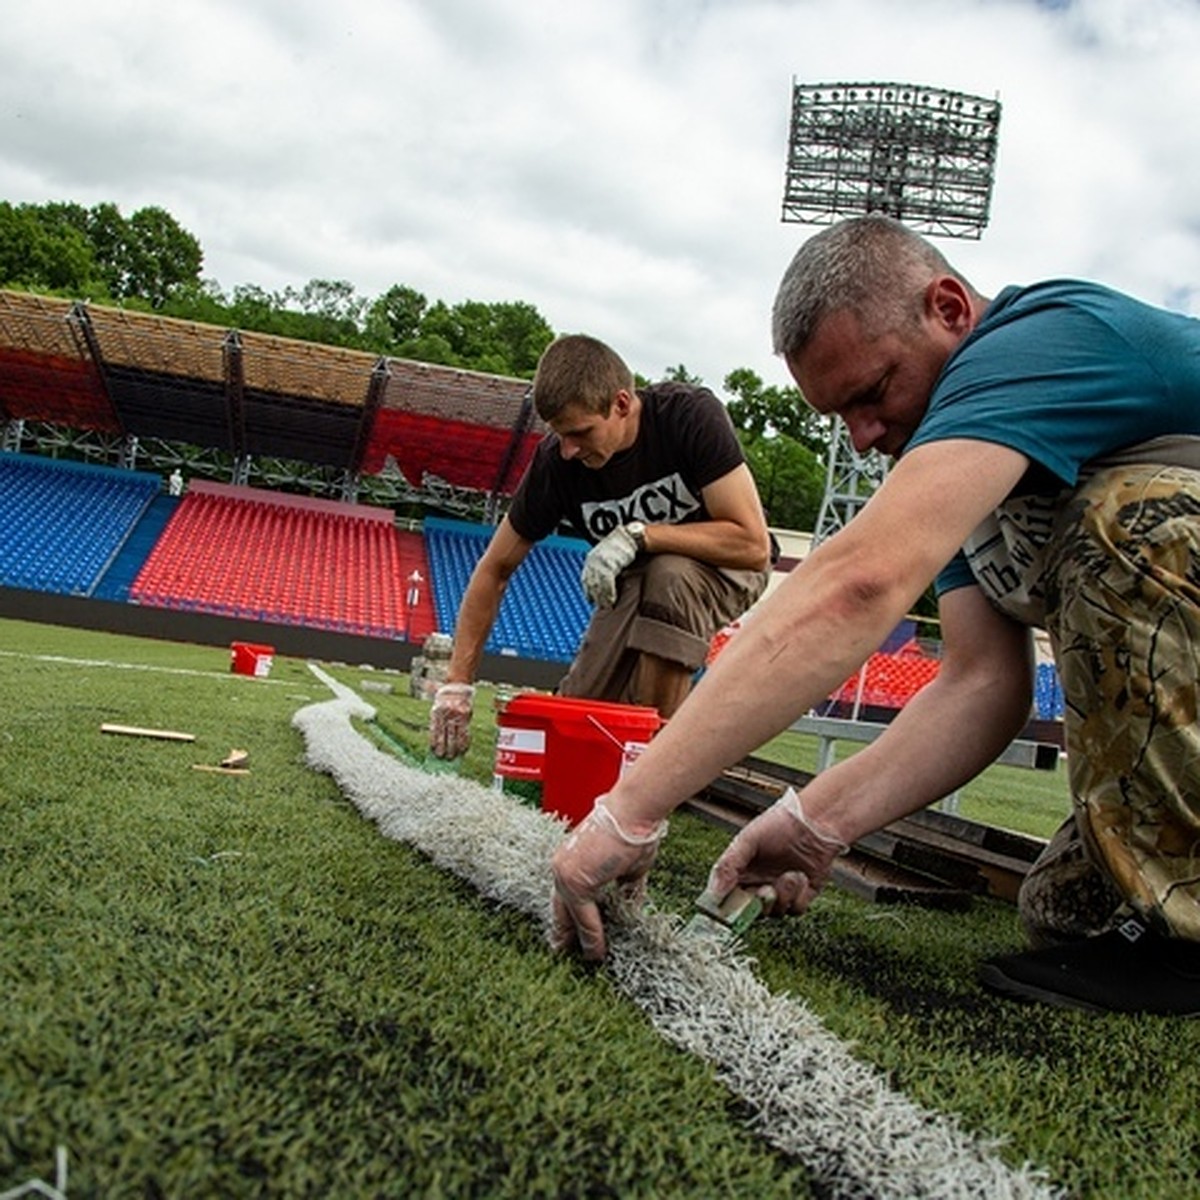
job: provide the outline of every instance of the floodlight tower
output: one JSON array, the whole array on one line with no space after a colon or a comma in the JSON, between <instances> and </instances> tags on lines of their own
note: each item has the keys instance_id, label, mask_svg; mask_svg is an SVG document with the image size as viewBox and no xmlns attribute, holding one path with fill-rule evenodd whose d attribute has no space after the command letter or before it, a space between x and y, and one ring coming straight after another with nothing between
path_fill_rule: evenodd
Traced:
<instances>
[{"instance_id":1,"label":"floodlight tower","mask_svg":"<svg viewBox=\"0 0 1200 1200\"><path fill-rule=\"evenodd\" d=\"M808 85L794 82L782 221L828 225L843 217L882 211L918 232L938 236L979 239L989 215L1001 107L999 101L920 85L889 83L836 83ZM859 454L852 445L842 422L837 423L832 437L826 487L813 538L814 545L846 525L882 481L887 466L877 454Z\"/></svg>"}]
</instances>

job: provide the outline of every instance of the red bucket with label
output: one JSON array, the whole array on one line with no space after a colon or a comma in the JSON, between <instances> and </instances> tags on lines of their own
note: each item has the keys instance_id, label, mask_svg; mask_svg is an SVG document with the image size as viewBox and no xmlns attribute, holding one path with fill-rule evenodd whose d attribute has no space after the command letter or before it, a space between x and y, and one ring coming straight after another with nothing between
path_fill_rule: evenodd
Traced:
<instances>
[{"instance_id":1,"label":"red bucket with label","mask_svg":"<svg viewBox=\"0 0 1200 1200\"><path fill-rule=\"evenodd\" d=\"M264 678L269 675L272 665L275 651L273 646L239 642L232 642L231 647L231 672L239 674Z\"/></svg>"},{"instance_id":2,"label":"red bucket with label","mask_svg":"<svg viewBox=\"0 0 1200 1200\"><path fill-rule=\"evenodd\" d=\"M574 825L588 815L597 797L608 791L664 724L656 708L534 693L521 693L510 700L499 718L496 774L508 778L536 779L540 776L515 772L537 770L539 732L541 736L542 809L564 817ZM502 770L501 754L506 755Z\"/></svg>"}]
</instances>

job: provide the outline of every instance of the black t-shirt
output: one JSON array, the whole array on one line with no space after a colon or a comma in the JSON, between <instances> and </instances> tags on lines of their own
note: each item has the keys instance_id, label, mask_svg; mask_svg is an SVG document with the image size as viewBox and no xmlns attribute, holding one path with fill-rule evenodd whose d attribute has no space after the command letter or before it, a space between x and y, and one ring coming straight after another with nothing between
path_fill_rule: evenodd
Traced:
<instances>
[{"instance_id":1,"label":"black t-shirt","mask_svg":"<svg viewBox=\"0 0 1200 1200\"><path fill-rule=\"evenodd\" d=\"M710 519L700 492L744 462L744 456L726 409L709 389L668 381L639 390L642 406L636 442L596 470L562 458L557 435L550 433L541 441L514 496L508 515L515 532L530 542L552 534L564 520L584 539L596 543L618 526L637 519L650 524L673 524Z\"/></svg>"}]
</instances>

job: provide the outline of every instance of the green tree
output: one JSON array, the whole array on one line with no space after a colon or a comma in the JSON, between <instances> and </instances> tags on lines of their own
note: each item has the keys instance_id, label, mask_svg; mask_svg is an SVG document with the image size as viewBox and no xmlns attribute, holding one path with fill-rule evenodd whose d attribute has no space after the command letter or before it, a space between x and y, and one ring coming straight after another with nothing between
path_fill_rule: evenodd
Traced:
<instances>
[{"instance_id":1,"label":"green tree","mask_svg":"<svg viewBox=\"0 0 1200 1200\"><path fill-rule=\"evenodd\" d=\"M177 288L198 284L203 255L198 240L162 208L144 207L125 220L115 205L107 202L88 209L78 204L53 202L43 205L0 205L0 279L4 281L103 300L140 299L159 309Z\"/></svg>"},{"instance_id":2,"label":"green tree","mask_svg":"<svg viewBox=\"0 0 1200 1200\"><path fill-rule=\"evenodd\" d=\"M129 225L114 203L101 203L88 210L77 204L47 205L44 211L51 214L56 211L62 220L80 231L89 241L108 296L114 298L129 298L124 267L128 253Z\"/></svg>"},{"instance_id":3,"label":"green tree","mask_svg":"<svg viewBox=\"0 0 1200 1200\"><path fill-rule=\"evenodd\" d=\"M725 389L735 396L726 405L736 428L771 525L806 531L814 528L824 491L830 434L830 421L811 410L797 388L765 386L761 378L750 369L738 368L725 377Z\"/></svg>"},{"instance_id":4,"label":"green tree","mask_svg":"<svg viewBox=\"0 0 1200 1200\"><path fill-rule=\"evenodd\" d=\"M735 425L748 434L769 437L781 433L809 447L815 454L824 455L827 451L831 427L830 420L810 409L798 388L766 386L756 373L746 368L738 368L725 377L724 388L736 397L727 404Z\"/></svg>"},{"instance_id":5,"label":"green tree","mask_svg":"<svg viewBox=\"0 0 1200 1200\"><path fill-rule=\"evenodd\" d=\"M281 300L257 285L244 284L235 286L228 309L229 323L240 329L269 333L279 332L278 328Z\"/></svg>"},{"instance_id":6,"label":"green tree","mask_svg":"<svg viewBox=\"0 0 1200 1200\"><path fill-rule=\"evenodd\" d=\"M742 434L741 438L748 465L755 480L768 522L777 527L798 530L813 530L824 492L826 471L822 462L808 447L784 434L767 437L755 437Z\"/></svg>"},{"instance_id":7,"label":"green tree","mask_svg":"<svg viewBox=\"0 0 1200 1200\"><path fill-rule=\"evenodd\" d=\"M77 295L98 294L103 300L107 295L93 249L85 233L63 213L47 215L39 206L26 204L16 205L0 201L0 284L21 286Z\"/></svg>"},{"instance_id":8,"label":"green tree","mask_svg":"<svg viewBox=\"0 0 1200 1200\"><path fill-rule=\"evenodd\" d=\"M396 284L380 295L368 307L365 320L365 335L370 344L382 353L399 355L399 348L417 337L428 306L426 296L410 287Z\"/></svg>"},{"instance_id":9,"label":"green tree","mask_svg":"<svg viewBox=\"0 0 1200 1200\"><path fill-rule=\"evenodd\" d=\"M554 332L535 307L524 302L502 302L488 303L468 300L451 306L441 301L434 302L422 315L416 335L396 345L398 356L520 378L531 378L543 350L554 337Z\"/></svg>"},{"instance_id":10,"label":"green tree","mask_svg":"<svg viewBox=\"0 0 1200 1200\"><path fill-rule=\"evenodd\" d=\"M225 327L236 323L231 320L229 302L216 281L203 279L178 286L160 310L166 315Z\"/></svg>"},{"instance_id":11,"label":"green tree","mask_svg":"<svg viewBox=\"0 0 1200 1200\"><path fill-rule=\"evenodd\" d=\"M179 224L166 210L159 207L145 207L134 212L127 222L122 256L117 261L119 296L144 298L155 308L161 307L176 288L199 281L204 256L199 241ZM109 218L94 211L98 223Z\"/></svg>"},{"instance_id":12,"label":"green tree","mask_svg":"<svg viewBox=\"0 0 1200 1200\"><path fill-rule=\"evenodd\" d=\"M358 295L350 281L312 279L299 292L287 287L279 300L278 307L289 315L286 323L291 326L291 335L327 344L361 348L363 344L362 323L367 301Z\"/></svg>"},{"instance_id":13,"label":"green tree","mask_svg":"<svg viewBox=\"0 0 1200 1200\"><path fill-rule=\"evenodd\" d=\"M684 383L703 387L702 377L692 374L684 364L680 363L665 370L662 376L664 380Z\"/></svg>"}]
</instances>

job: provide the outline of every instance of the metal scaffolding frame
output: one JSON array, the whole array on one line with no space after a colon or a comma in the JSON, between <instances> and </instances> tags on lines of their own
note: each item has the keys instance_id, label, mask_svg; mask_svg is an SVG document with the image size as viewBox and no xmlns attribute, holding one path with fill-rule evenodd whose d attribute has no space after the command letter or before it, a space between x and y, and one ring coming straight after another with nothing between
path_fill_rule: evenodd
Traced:
<instances>
[{"instance_id":1,"label":"metal scaffolding frame","mask_svg":"<svg viewBox=\"0 0 1200 1200\"><path fill-rule=\"evenodd\" d=\"M879 211L895 217L919 232L978 240L989 216L1001 107L999 100L917 85L896 83L793 84L791 122L782 220L827 225L842 217Z\"/></svg>"},{"instance_id":2,"label":"metal scaffolding frame","mask_svg":"<svg viewBox=\"0 0 1200 1200\"><path fill-rule=\"evenodd\" d=\"M813 534L812 547L841 530L867 502L886 476L887 468L886 459L873 451L862 455L855 450L845 426L839 422L832 429L826 486Z\"/></svg>"}]
</instances>

